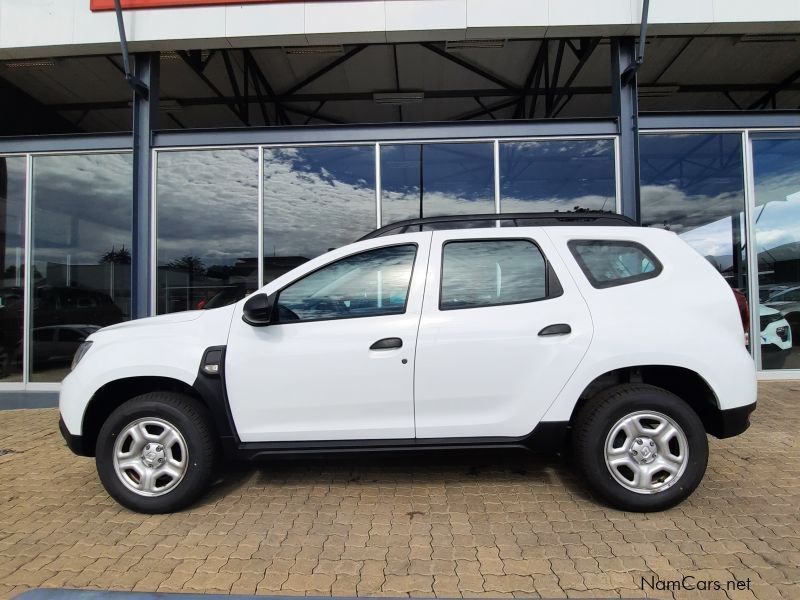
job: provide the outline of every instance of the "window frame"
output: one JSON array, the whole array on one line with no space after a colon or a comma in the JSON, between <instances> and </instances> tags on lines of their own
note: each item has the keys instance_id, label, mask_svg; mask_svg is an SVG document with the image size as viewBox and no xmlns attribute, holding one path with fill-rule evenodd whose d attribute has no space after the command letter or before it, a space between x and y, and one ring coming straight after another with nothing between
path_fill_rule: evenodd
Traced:
<instances>
[{"instance_id":1,"label":"window frame","mask_svg":"<svg viewBox=\"0 0 800 600\"><path fill-rule=\"evenodd\" d=\"M663 272L663 265L651 250L639 242L631 240L596 239L571 239L567 243L570 252L586 278L595 289L606 289L640 282L658 277ZM634 248L642 252L654 266L654 270L629 277L604 281L596 279L578 250L578 246L618 246Z\"/></svg>"},{"instance_id":2,"label":"window frame","mask_svg":"<svg viewBox=\"0 0 800 600\"><path fill-rule=\"evenodd\" d=\"M563 288L549 260L539 244L532 238L516 236L512 237L465 238L445 240L441 247L439 270L439 286L437 307L439 311L466 310L498 307L525 304L539 302L563 296ZM534 299L475 306L447 307L442 307L442 296L444 277L444 269L445 249L448 244L456 243L491 242L507 242L510 241L523 241L531 244L538 250L544 261L545 271L545 296Z\"/></svg>"},{"instance_id":3,"label":"window frame","mask_svg":"<svg viewBox=\"0 0 800 600\"><path fill-rule=\"evenodd\" d=\"M407 311L409 298L411 294L411 287L419 254L419 243L410 241L385 245L354 252L320 266L285 285L274 293L273 314L269 325L282 325L347 320L361 318L370 318L405 315ZM288 288L318 272L328 267L353 257L373 251L402 246L414 246L414 253L405 300L402 312L380 315L359 315L311 319L302 319L294 321L280 321L279 316L280 309L279 305L280 295Z\"/></svg>"}]
</instances>

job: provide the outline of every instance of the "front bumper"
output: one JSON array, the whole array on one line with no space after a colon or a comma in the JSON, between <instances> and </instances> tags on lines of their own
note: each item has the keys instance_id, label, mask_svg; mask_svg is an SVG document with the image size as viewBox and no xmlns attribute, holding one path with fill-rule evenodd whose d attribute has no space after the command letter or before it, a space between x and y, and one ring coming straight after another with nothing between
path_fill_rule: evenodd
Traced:
<instances>
[{"instance_id":1,"label":"front bumper","mask_svg":"<svg viewBox=\"0 0 800 600\"><path fill-rule=\"evenodd\" d=\"M59 429L69 448L74 454L81 456L93 456L93 449L89 449L83 436L71 434L65 424L62 416L59 420Z\"/></svg>"}]
</instances>

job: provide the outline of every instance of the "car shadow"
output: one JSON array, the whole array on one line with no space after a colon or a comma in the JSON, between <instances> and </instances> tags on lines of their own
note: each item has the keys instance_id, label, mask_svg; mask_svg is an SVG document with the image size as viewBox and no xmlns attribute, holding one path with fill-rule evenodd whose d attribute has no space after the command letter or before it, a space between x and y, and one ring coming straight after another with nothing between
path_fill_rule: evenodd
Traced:
<instances>
[{"instance_id":1,"label":"car shadow","mask_svg":"<svg viewBox=\"0 0 800 600\"><path fill-rule=\"evenodd\" d=\"M545 494L564 492L577 500L590 500L590 495L577 479L570 456L532 453L522 450L420 451L401 454L366 453L355 456L306 457L269 459L255 462L225 461L219 466L217 481L201 503L213 504L231 495L237 495L250 488L267 490L281 486L346 485L380 486L421 485L443 483L449 486L500 485L529 485L536 491Z\"/></svg>"}]
</instances>

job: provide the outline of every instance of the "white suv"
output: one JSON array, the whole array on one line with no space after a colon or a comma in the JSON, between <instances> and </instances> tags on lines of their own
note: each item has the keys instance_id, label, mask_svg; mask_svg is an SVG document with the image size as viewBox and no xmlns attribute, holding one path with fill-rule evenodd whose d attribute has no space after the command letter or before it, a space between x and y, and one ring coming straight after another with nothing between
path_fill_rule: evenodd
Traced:
<instances>
[{"instance_id":1,"label":"white suv","mask_svg":"<svg viewBox=\"0 0 800 600\"><path fill-rule=\"evenodd\" d=\"M211 310L183 312L114 325L93 333L78 352L60 394L61 430L73 452L95 457L100 478L110 494L124 506L143 512L171 512L196 500L210 484L218 457L256 459L275 455L504 447L556 449L569 442L585 481L599 497L616 507L639 511L661 510L682 501L700 484L708 461L707 432L722 439L745 431L756 402L756 378L733 293L714 267L671 232L634 227L623 216L582 214L550 216L516 215L422 219L390 226L297 267L236 304Z\"/></svg>"}]
</instances>

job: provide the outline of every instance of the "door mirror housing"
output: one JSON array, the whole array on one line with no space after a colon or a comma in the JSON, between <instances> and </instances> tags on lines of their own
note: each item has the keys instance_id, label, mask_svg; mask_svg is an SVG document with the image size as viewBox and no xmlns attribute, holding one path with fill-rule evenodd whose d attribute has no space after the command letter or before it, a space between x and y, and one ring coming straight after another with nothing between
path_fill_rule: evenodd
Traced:
<instances>
[{"instance_id":1,"label":"door mirror housing","mask_svg":"<svg viewBox=\"0 0 800 600\"><path fill-rule=\"evenodd\" d=\"M242 320L252 326L259 327L268 326L272 320L272 313L275 299L275 295L268 295L264 293L259 293L249 298L244 304Z\"/></svg>"}]
</instances>

